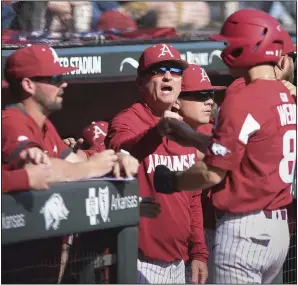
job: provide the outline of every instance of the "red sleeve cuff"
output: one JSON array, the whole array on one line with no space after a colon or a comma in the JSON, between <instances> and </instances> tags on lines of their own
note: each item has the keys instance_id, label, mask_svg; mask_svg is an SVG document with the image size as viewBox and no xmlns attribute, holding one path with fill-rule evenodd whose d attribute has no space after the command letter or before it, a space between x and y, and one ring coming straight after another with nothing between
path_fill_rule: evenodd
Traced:
<instances>
[{"instance_id":1,"label":"red sleeve cuff","mask_svg":"<svg viewBox=\"0 0 298 285\"><path fill-rule=\"evenodd\" d=\"M24 169L17 169L19 170L15 170L7 171L3 172L2 191L2 193L12 192L16 191L25 190L30 190L28 175L26 170Z\"/></svg>"},{"instance_id":2,"label":"red sleeve cuff","mask_svg":"<svg viewBox=\"0 0 298 285\"><path fill-rule=\"evenodd\" d=\"M205 265L206 263L207 265L208 257L206 259L206 257L199 254L196 254L190 257L191 260L197 260L205 263Z\"/></svg>"},{"instance_id":3,"label":"red sleeve cuff","mask_svg":"<svg viewBox=\"0 0 298 285\"><path fill-rule=\"evenodd\" d=\"M193 244L191 249L190 252L189 256L191 260L197 260L201 261L205 263L207 263L208 257L209 257L209 253L206 245L204 244L194 243L196 244Z\"/></svg>"}]
</instances>

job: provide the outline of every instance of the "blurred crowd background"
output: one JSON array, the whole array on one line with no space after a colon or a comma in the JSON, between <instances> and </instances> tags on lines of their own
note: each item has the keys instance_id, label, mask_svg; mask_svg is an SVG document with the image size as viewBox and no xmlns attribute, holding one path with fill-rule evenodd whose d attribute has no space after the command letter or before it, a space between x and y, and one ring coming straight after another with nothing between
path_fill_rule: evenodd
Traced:
<instances>
[{"instance_id":1,"label":"blurred crowd background","mask_svg":"<svg viewBox=\"0 0 298 285\"><path fill-rule=\"evenodd\" d=\"M220 1L214 1L206 2L202 1L190 2L161 2L99 1L2 1L2 30L17 31L42 34L47 33L84 33L113 31L122 32L135 31L147 28L172 28L179 32L188 32L201 31L214 28L219 28L227 17L234 12L242 8L254 8L266 11L279 20L287 31L291 33L296 33L296 24L297 18L296 9L297 1L228 1L224 2Z\"/></svg>"}]
</instances>

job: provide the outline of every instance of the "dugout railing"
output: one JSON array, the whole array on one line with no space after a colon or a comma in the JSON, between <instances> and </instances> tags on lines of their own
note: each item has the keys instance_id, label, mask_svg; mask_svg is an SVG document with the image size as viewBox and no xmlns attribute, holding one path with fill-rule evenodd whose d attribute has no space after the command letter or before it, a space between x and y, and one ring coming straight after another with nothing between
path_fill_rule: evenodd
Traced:
<instances>
[{"instance_id":1,"label":"dugout railing","mask_svg":"<svg viewBox=\"0 0 298 285\"><path fill-rule=\"evenodd\" d=\"M98 180L97 179L72 183L64 183L53 185L48 191L30 191L11 194L2 194L2 283L127 283L136 283L137 240L139 217L139 204L138 185L136 180L126 181L120 181ZM62 240L64 244L61 248Z\"/></svg>"}]
</instances>

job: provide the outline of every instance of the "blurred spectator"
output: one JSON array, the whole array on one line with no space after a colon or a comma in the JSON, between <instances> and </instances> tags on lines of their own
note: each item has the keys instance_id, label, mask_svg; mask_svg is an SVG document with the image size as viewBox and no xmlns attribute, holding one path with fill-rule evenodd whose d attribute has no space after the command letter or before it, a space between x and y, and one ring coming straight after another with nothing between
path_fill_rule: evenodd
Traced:
<instances>
[{"instance_id":1,"label":"blurred spectator","mask_svg":"<svg viewBox=\"0 0 298 285\"><path fill-rule=\"evenodd\" d=\"M291 2L287 1L283 2L278 1L272 3L269 13L279 21L280 21L283 26L289 29L295 29L296 25L295 20L297 17L297 15L295 15L296 7L296 2ZM288 7L289 9L286 8Z\"/></svg>"},{"instance_id":2,"label":"blurred spectator","mask_svg":"<svg viewBox=\"0 0 298 285\"><path fill-rule=\"evenodd\" d=\"M40 31L45 29L46 27L47 2L41 1L13 1L12 5L15 12L15 16L11 24L11 28L13 29L31 32L34 31Z\"/></svg>"},{"instance_id":3,"label":"blurred spectator","mask_svg":"<svg viewBox=\"0 0 298 285\"><path fill-rule=\"evenodd\" d=\"M65 1L49 1L48 4L49 13L50 11L52 18L49 29L53 32L64 32L68 31L75 32L89 32L91 28L93 13L93 9L92 5L90 1L73 1L69 2Z\"/></svg>"},{"instance_id":4,"label":"blurred spectator","mask_svg":"<svg viewBox=\"0 0 298 285\"><path fill-rule=\"evenodd\" d=\"M125 10L131 13L131 15L137 15L138 19L145 17L148 13L155 12L152 15L152 22L151 24L157 27L171 27L179 29L186 29L193 30L200 29L205 27L209 24L210 20L210 10L207 2L197 1L199 2L144 2L146 3L134 2L126 3L123 7ZM156 17L154 20L154 14Z\"/></svg>"},{"instance_id":5,"label":"blurred spectator","mask_svg":"<svg viewBox=\"0 0 298 285\"><path fill-rule=\"evenodd\" d=\"M1 7L1 18L2 22L1 25L2 29L9 28L10 28L12 22L15 16L15 12L12 5L12 1L3 1Z\"/></svg>"},{"instance_id":6,"label":"blurred spectator","mask_svg":"<svg viewBox=\"0 0 298 285\"><path fill-rule=\"evenodd\" d=\"M124 30L128 29L132 30L136 30L138 28L136 22L127 14L125 14L119 11L111 10L112 11L107 11L102 14L99 19L99 21L97 24L97 29L99 29L105 31L112 29Z\"/></svg>"}]
</instances>

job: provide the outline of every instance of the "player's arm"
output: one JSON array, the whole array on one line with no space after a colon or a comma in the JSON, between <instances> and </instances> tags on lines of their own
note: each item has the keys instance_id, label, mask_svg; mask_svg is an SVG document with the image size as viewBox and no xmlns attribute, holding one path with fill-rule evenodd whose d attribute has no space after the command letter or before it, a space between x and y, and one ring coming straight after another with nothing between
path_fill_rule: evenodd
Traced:
<instances>
[{"instance_id":1,"label":"player's arm","mask_svg":"<svg viewBox=\"0 0 298 285\"><path fill-rule=\"evenodd\" d=\"M207 263L208 258L209 254L206 244L205 239L203 221L203 214L201 202L201 190L193 193L190 209L191 223L191 234L189 239L190 243L190 260L198 260Z\"/></svg>"},{"instance_id":2,"label":"player's arm","mask_svg":"<svg viewBox=\"0 0 298 285\"><path fill-rule=\"evenodd\" d=\"M231 110L231 106L238 105L230 100L225 100L222 105L220 110L216 127L205 157L203 161L199 161L187 170L179 172L171 172L163 166L157 166L155 173L155 187L158 192L168 193L171 189L176 189L176 191L193 191L197 189L207 189L221 182L225 177L227 172L232 170L238 166L242 159L249 138L260 129L260 124L255 120L251 114L247 114L240 106L236 109Z\"/></svg>"},{"instance_id":3,"label":"player's arm","mask_svg":"<svg viewBox=\"0 0 298 285\"><path fill-rule=\"evenodd\" d=\"M201 153L206 153L207 148L211 137L201 133L194 130L186 123L182 121L178 120L174 118L166 118L167 124L165 132L167 137L168 138L176 142L181 145L186 146L194 147L198 149Z\"/></svg>"},{"instance_id":4,"label":"player's arm","mask_svg":"<svg viewBox=\"0 0 298 285\"><path fill-rule=\"evenodd\" d=\"M122 118L121 116L114 118L111 123L109 127L108 133L105 142L107 148L111 148L118 152L122 149L128 152L133 156L139 160L143 159L147 156L154 152L155 149L160 145L162 141L162 137L159 133L157 126L145 130L141 133L137 133L129 126L131 123L131 119Z\"/></svg>"},{"instance_id":5,"label":"player's arm","mask_svg":"<svg viewBox=\"0 0 298 285\"><path fill-rule=\"evenodd\" d=\"M180 189L191 191L195 190L199 188L204 189L210 188L218 184L223 180L226 175L226 170L221 169L207 164L203 161L197 161L192 167L185 171L176 173L176 177L177 183L175 188Z\"/></svg>"}]
</instances>

